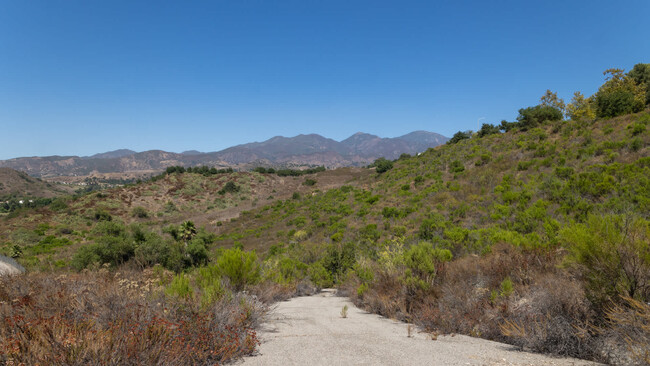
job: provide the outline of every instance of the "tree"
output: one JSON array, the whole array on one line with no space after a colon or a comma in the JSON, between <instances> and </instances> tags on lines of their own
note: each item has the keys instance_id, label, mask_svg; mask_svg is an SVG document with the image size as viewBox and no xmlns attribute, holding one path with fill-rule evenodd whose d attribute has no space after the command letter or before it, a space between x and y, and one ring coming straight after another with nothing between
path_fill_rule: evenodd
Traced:
<instances>
[{"instance_id":1,"label":"tree","mask_svg":"<svg viewBox=\"0 0 650 366\"><path fill-rule=\"evenodd\" d=\"M491 124L484 123L481 127L477 134L479 138L489 135L494 134L496 134L500 132L500 128Z\"/></svg>"},{"instance_id":2,"label":"tree","mask_svg":"<svg viewBox=\"0 0 650 366\"><path fill-rule=\"evenodd\" d=\"M650 105L650 64L645 64L639 63L634 66L632 70L627 75L632 78L638 86L645 87L646 95L645 103Z\"/></svg>"},{"instance_id":3,"label":"tree","mask_svg":"<svg viewBox=\"0 0 650 366\"><path fill-rule=\"evenodd\" d=\"M193 222L191 221L186 221L182 223L180 227L180 231L179 235L181 239L187 243L196 235L197 231L195 226Z\"/></svg>"},{"instance_id":4,"label":"tree","mask_svg":"<svg viewBox=\"0 0 650 366\"><path fill-rule=\"evenodd\" d=\"M645 104L645 88L641 85L637 85L634 79L628 75L624 74L624 70L620 69L608 69L602 74L607 75L605 83L599 89L595 95L596 107L596 113L598 117L614 117L620 115L638 112L642 110Z\"/></svg>"},{"instance_id":5,"label":"tree","mask_svg":"<svg viewBox=\"0 0 650 366\"><path fill-rule=\"evenodd\" d=\"M545 94L540 98L541 105L543 106L547 106L555 108L559 110L563 113L564 113L566 105L565 104L563 100L564 99L558 98L557 93L550 91L552 90L547 90Z\"/></svg>"},{"instance_id":6,"label":"tree","mask_svg":"<svg viewBox=\"0 0 650 366\"><path fill-rule=\"evenodd\" d=\"M382 157L383 158L376 159L374 163L373 164L376 168L377 173L383 173L393 168L393 162L389 160Z\"/></svg>"},{"instance_id":7,"label":"tree","mask_svg":"<svg viewBox=\"0 0 650 366\"><path fill-rule=\"evenodd\" d=\"M509 122L505 120L502 120L499 126L499 128L501 131L508 132L518 126L518 123L516 122Z\"/></svg>"},{"instance_id":8,"label":"tree","mask_svg":"<svg viewBox=\"0 0 650 366\"><path fill-rule=\"evenodd\" d=\"M517 117L518 125L524 130L535 127L540 124L546 121L555 121L563 119L563 112L559 109L555 107L547 105L538 105L533 107L523 108L519 110L519 116Z\"/></svg>"},{"instance_id":9,"label":"tree","mask_svg":"<svg viewBox=\"0 0 650 366\"><path fill-rule=\"evenodd\" d=\"M587 119L591 120L595 119L596 115L593 97L585 98L585 96L578 91L576 91L572 99L571 103L568 104L566 108L566 113L567 117L573 120Z\"/></svg>"},{"instance_id":10,"label":"tree","mask_svg":"<svg viewBox=\"0 0 650 366\"><path fill-rule=\"evenodd\" d=\"M458 132L453 135L451 139L447 141L447 144L455 144L465 139L470 139L471 135L469 132L458 131Z\"/></svg>"}]
</instances>

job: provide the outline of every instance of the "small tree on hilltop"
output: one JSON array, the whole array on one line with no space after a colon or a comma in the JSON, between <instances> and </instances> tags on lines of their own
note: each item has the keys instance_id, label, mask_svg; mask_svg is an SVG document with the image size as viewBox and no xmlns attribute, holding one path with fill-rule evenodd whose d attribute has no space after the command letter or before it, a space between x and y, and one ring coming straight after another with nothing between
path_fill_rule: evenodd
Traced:
<instances>
[{"instance_id":1,"label":"small tree on hilltop","mask_svg":"<svg viewBox=\"0 0 650 366\"><path fill-rule=\"evenodd\" d=\"M393 162L389 160L382 157L376 160L375 161L373 165L377 168L376 169L377 173L383 173L393 168Z\"/></svg>"},{"instance_id":2,"label":"small tree on hilltop","mask_svg":"<svg viewBox=\"0 0 650 366\"><path fill-rule=\"evenodd\" d=\"M634 79L628 75L624 74L624 69L607 69L603 74L607 75L606 81L599 89L595 96L597 116L606 118L626 114L638 112L642 110L645 104L645 87L642 85L637 85Z\"/></svg>"},{"instance_id":3,"label":"small tree on hilltop","mask_svg":"<svg viewBox=\"0 0 650 366\"><path fill-rule=\"evenodd\" d=\"M547 106L552 107L564 113L566 106L562 98L558 98L557 93L550 91L552 90L547 90L545 94L540 98L541 106Z\"/></svg>"},{"instance_id":4,"label":"small tree on hilltop","mask_svg":"<svg viewBox=\"0 0 650 366\"><path fill-rule=\"evenodd\" d=\"M594 103L594 98L592 97L587 98L582 94L576 90L572 99L571 103L568 104L566 108L566 113L567 117L573 120L577 120L584 119L592 120L596 118L596 113Z\"/></svg>"},{"instance_id":5,"label":"small tree on hilltop","mask_svg":"<svg viewBox=\"0 0 650 366\"><path fill-rule=\"evenodd\" d=\"M646 98L645 103L650 105L650 64L645 64L639 63L634 66L632 70L627 75L632 78L638 86L645 87Z\"/></svg>"},{"instance_id":6,"label":"small tree on hilltop","mask_svg":"<svg viewBox=\"0 0 650 366\"><path fill-rule=\"evenodd\" d=\"M522 130L526 130L530 128L533 128L546 121L557 121L563 119L563 112L558 108L547 105L538 105L533 107L523 108L519 110L519 116L517 117L518 125Z\"/></svg>"},{"instance_id":7,"label":"small tree on hilltop","mask_svg":"<svg viewBox=\"0 0 650 366\"><path fill-rule=\"evenodd\" d=\"M470 139L472 133L468 132L459 131L453 135L451 139L447 141L447 144L455 144L461 141L466 139Z\"/></svg>"}]
</instances>

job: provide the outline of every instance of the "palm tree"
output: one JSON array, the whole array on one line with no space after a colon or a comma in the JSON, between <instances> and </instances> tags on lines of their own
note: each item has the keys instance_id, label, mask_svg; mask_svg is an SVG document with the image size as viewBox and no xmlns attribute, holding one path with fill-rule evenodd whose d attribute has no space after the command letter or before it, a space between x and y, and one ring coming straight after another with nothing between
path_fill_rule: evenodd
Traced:
<instances>
[{"instance_id":1,"label":"palm tree","mask_svg":"<svg viewBox=\"0 0 650 366\"><path fill-rule=\"evenodd\" d=\"M196 227L192 221L186 221L181 224L180 229L180 238L185 241L186 245L197 233Z\"/></svg>"}]
</instances>

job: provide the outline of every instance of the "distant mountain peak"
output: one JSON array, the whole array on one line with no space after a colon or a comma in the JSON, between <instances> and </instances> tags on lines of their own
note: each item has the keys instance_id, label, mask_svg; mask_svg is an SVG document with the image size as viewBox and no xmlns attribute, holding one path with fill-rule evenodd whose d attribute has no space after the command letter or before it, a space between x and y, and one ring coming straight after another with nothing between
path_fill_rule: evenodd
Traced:
<instances>
[{"instance_id":1,"label":"distant mountain peak","mask_svg":"<svg viewBox=\"0 0 650 366\"><path fill-rule=\"evenodd\" d=\"M107 152L95 154L91 156L85 157L86 158L99 159L103 159L118 158L135 154L138 152L128 149L117 149L119 150L115 150Z\"/></svg>"},{"instance_id":2,"label":"distant mountain peak","mask_svg":"<svg viewBox=\"0 0 650 366\"><path fill-rule=\"evenodd\" d=\"M195 150L188 150L186 151L181 152L181 155L189 155L187 156L196 155L200 155L205 153Z\"/></svg>"}]
</instances>

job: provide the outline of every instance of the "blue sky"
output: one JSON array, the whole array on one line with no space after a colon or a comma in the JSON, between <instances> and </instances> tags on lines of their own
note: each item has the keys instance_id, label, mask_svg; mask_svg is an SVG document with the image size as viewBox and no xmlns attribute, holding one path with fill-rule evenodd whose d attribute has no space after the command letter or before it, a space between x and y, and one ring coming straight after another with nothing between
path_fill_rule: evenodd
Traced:
<instances>
[{"instance_id":1,"label":"blue sky","mask_svg":"<svg viewBox=\"0 0 650 366\"><path fill-rule=\"evenodd\" d=\"M420 129L451 135L458 130L475 129L480 116L492 123L516 118L518 108L535 105L546 89L552 89L567 101L576 90L592 95L603 81L602 71L611 67L630 69L637 62L650 62L649 1L363 1L346 0L246 1L148 1L0 0L0 159L40 155L87 155L125 147L139 151L151 149L216 151L240 143L265 140L276 135L292 136L302 133L318 133L339 141L360 130L390 138Z\"/></svg>"}]
</instances>

